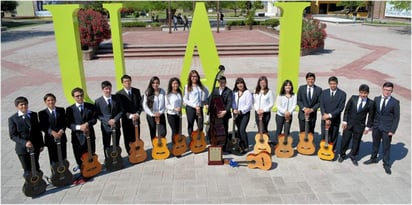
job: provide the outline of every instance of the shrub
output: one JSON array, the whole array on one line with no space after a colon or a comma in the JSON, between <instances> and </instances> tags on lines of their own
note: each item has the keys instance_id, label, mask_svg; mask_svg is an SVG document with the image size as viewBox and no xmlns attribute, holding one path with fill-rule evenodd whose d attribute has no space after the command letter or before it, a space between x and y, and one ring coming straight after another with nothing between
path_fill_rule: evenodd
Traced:
<instances>
[{"instance_id":1,"label":"shrub","mask_svg":"<svg viewBox=\"0 0 412 205\"><path fill-rule=\"evenodd\" d=\"M78 13L78 17L80 36L82 49L86 49L89 47L97 47L102 41L111 37L110 27L108 23L107 18L102 14L92 9L80 9Z\"/></svg>"},{"instance_id":2,"label":"shrub","mask_svg":"<svg viewBox=\"0 0 412 205\"><path fill-rule=\"evenodd\" d=\"M271 28L273 29L279 25L280 24L279 19L274 19L274 18L272 19L268 19L262 22L261 21L261 25L265 25L273 27Z\"/></svg>"},{"instance_id":3,"label":"shrub","mask_svg":"<svg viewBox=\"0 0 412 205\"><path fill-rule=\"evenodd\" d=\"M123 22L122 25L124 27L146 27L146 23L145 22L141 22L138 21L134 22Z\"/></svg>"},{"instance_id":4,"label":"shrub","mask_svg":"<svg viewBox=\"0 0 412 205\"><path fill-rule=\"evenodd\" d=\"M243 20L235 20L231 21L227 21L226 24L226 25L231 26L236 26L245 25Z\"/></svg>"},{"instance_id":5,"label":"shrub","mask_svg":"<svg viewBox=\"0 0 412 205\"><path fill-rule=\"evenodd\" d=\"M321 24L319 20L313 19L312 17L308 17L303 19L302 28L301 44L301 48L317 48L323 45L324 45L324 41L327 35L326 30L326 24L322 23Z\"/></svg>"}]
</instances>

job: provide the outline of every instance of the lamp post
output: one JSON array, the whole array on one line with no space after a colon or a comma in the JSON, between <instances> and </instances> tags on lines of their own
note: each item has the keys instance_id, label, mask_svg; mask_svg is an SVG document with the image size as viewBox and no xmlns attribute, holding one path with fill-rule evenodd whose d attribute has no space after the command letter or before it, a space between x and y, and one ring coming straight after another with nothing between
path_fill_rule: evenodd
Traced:
<instances>
[{"instance_id":1,"label":"lamp post","mask_svg":"<svg viewBox=\"0 0 412 205\"><path fill-rule=\"evenodd\" d=\"M220 13L219 4L219 0L217 0L217 8L216 6L217 10L217 33L219 33L220 21Z\"/></svg>"},{"instance_id":2,"label":"lamp post","mask_svg":"<svg viewBox=\"0 0 412 205\"><path fill-rule=\"evenodd\" d=\"M173 33L172 32L171 27L171 0L169 0L168 9L168 14L169 28L169 34Z\"/></svg>"}]
</instances>

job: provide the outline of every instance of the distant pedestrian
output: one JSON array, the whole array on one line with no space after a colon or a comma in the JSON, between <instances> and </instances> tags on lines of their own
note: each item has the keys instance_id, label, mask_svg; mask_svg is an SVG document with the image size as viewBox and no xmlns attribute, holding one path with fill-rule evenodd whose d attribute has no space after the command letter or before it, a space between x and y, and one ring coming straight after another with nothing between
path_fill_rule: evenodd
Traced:
<instances>
[{"instance_id":1,"label":"distant pedestrian","mask_svg":"<svg viewBox=\"0 0 412 205\"><path fill-rule=\"evenodd\" d=\"M173 31L177 31L177 16L175 15L173 15L173 24L174 28Z\"/></svg>"},{"instance_id":2,"label":"distant pedestrian","mask_svg":"<svg viewBox=\"0 0 412 205\"><path fill-rule=\"evenodd\" d=\"M224 15L221 11L220 13L220 22L223 27L224 24Z\"/></svg>"},{"instance_id":3,"label":"distant pedestrian","mask_svg":"<svg viewBox=\"0 0 412 205\"><path fill-rule=\"evenodd\" d=\"M184 26L183 30L185 30L186 26L188 31L190 30L189 25L189 21L186 15L184 15L183 19L184 17Z\"/></svg>"}]
</instances>

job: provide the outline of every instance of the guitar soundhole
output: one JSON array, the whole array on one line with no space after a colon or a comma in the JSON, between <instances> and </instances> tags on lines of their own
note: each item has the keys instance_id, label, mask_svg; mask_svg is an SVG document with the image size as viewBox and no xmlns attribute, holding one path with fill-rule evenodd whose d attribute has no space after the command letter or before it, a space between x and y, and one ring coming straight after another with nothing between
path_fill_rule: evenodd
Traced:
<instances>
[{"instance_id":1,"label":"guitar soundhole","mask_svg":"<svg viewBox=\"0 0 412 205\"><path fill-rule=\"evenodd\" d=\"M156 154L161 155L165 154L165 152L156 152Z\"/></svg>"},{"instance_id":2,"label":"guitar soundhole","mask_svg":"<svg viewBox=\"0 0 412 205\"><path fill-rule=\"evenodd\" d=\"M137 150L141 149L140 148L140 146L138 146L134 149Z\"/></svg>"},{"instance_id":3,"label":"guitar soundhole","mask_svg":"<svg viewBox=\"0 0 412 205\"><path fill-rule=\"evenodd\" d=\"M60 166L57 170L59 174L60 172L60 174L65 172L66 168L63 166Z\"/></svg>"},{"instance_id":4,"label":"guitar soundhole","mask_svg":"<svg viewBox=\"0 0 412 205\"><path fill-rule=\"evenodd\" d=\"M116 158L118 155L118 153L116 152L112 152L111 155L112 158Z\"/></svg>"},{"instance_id":5,"label":"guitar soundhole","mask_svg":"<svg viewBox=\"0 0 412 205\"><path fill-rule=\"evenodd\" d=\"M39 177L37 176L33 176L35 177L31 177L31 181L32 183L36 183L39 179Z\"/></svg>"},{"instance_id":6,"label":"guitar soundhole","mask_svg":"<svg viewBox=\"0 0 412 205\"><path fill-rule=\"evenodd\" d=\"M264 139L260 139L259 141L260 143L264 143Z\"/></svg>"}]
</instances>

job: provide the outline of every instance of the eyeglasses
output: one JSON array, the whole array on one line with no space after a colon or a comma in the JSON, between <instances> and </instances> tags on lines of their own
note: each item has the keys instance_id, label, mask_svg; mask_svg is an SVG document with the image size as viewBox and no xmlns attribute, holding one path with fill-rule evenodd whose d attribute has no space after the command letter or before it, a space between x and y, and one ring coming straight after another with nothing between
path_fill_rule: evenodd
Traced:
<instances>
[{"instance_id":1,"label":"eyeglasses","mask_svg":"<svg viewBox=\"0 0 412 205\"><path fill-rule=\"evenodd\" d=\"M76 95L73 97L78 98L83 97L83 95Z\"/></svg>"},{"instance_id":2,"label":"eyeglasses","mask_svg":"<svg viewBox=\"0 0 412 205\"><path fill-rule=\"evenodd\" d=\"M193 75L190 77L197 78L199 77L197 75Z\"/></svg>"},{"instance_id":3,"label":"eyeglasses","mask_svg":"<svg viewBox=\"0 0 412 205\"><path fill-rule=\"evenodd\" d=\"M388 92L392 92L394 90L390 89L386 89L384 88L383 90Z\"/></svg>"}]
</instances>

